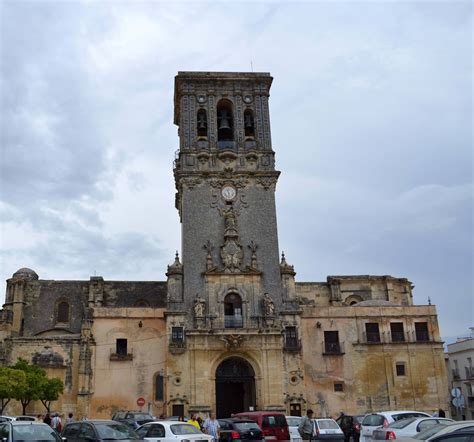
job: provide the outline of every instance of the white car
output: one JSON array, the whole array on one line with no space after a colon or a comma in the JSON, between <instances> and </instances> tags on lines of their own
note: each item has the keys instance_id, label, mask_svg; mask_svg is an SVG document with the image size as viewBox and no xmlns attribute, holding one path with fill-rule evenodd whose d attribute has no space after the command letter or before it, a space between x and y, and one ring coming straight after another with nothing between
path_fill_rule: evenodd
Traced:
<instances>
[{"instance_id":1,"label":"white car","mask_svg":"<svg viewBox=\"0 0 474 442\"><path fill-rule=\"evenodd\" d=\"M177 421L162 420L146 423L135 430L138 435L146 441L153 442L175 442L196 441L198 440L203 442L205 441L212 442L214 437L203 433L194 426L185 422Z\"/></svg>"},{"instance_id":2,"label":"white car","mask_svg":"<svg viewBox=\"0 0 474 442\"><path fill-rule=\"evenodd\" d=\"M392 423L404 419L415 417L431 417L429 414L422 412L406 410L400 410L396 411L386 411L367 414L364 418L361 424L360 437L360 442L371 442L374 430L380 427L388 427Z\"/></svg>"},{"instance_id":3,"label":"white car","mask_svg":"<svg viewBox=\"0 0 474 442\"><path fill-rule=\"evenodd\" d=\"M423 441L427 442L434 441L440 441L451 438L450 434L455 433L460 433L460 436L466 435L474 433L474 420L467 421L453 422L446 425L439 424L428 428L412 437L408 437L399 439L400 442L418 442ZM461 438L456 438L458 442L464 438L460 437Z\"/></svg>"},{"instance_id":4,"label":"white car","mask_svg":"<svg viewBox=\"0 0 474 442\"><path fill-rule=\"evenodd\" d=\"M383 427L376 429L373 433L373 440L388 440L397 439L405 437L412 437L430 427L440 424L447 425L455 421L451 419L435 417L428 418L409 418L400 420L391 424L387 427Z\"/></svg>"},{"instance_id":5,"label":"white car","mask_svg":"<svg viewBox=\"0 0 474 442\"><path fill-rule=\"evenodd\" d=\"M301 420L301 416L286 416L286 420L288 424L290 435L290 441L293 442L302 442L302 439L300 433L299 435L298 427Z\"/></svg>"},{"instance_id":6,"label":"white car","mask_svg":"<svg viewBox=\"0 0 474 442\"><path fill-rule=\"evenodd\" d=\"M33 422L37 420L36 419L34 416L2 416L4 415L0 416L0 422L15 421L29 421Z\"/></svg>"},{"instance_id":7,"label":"white car","mask_svg":"<svg viewBox=\"0 0 474 442\"><path fill-rule=\"evenodd\" d=\"M313 434L311 437L311 441L340 441L340 442L344 441L345 437L343 432L337 423L334 419L326 418L317 418L313 420L314 425Z\"/></svg>"}]
</instances>

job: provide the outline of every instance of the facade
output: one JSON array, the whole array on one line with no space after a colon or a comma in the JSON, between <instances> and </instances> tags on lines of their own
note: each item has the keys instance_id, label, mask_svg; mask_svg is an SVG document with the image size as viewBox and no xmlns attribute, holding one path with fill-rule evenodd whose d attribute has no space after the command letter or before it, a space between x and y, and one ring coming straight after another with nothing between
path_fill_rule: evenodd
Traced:
<instances>
[{"instance_id":1,"label":"facade","mask_svg":"<svg viewBox=\"0 0 474 442\"><path fill-rule=\"evenodd\" d=\"M313 407L321 415L399 408L430 410L437 407L447 408L445 366L435 306L414 306L410 280L388 276L329 276L325 282L296 282L294 269L279 252L275 200L275 189L280 172L275 169L275 153L272 148L268 99L272 78L268 73L179 72L175 80L175 123L179 128L179 149L173 166L176 189L176 206L182 226L182 251L168 268L165 282L133 282L107 281L100 277L91 277L89 281L45 281L31 269L19 269L7 283L6 303L0 315L1 363L7 366L22 357L46 368L49 374L63 378L66 388L56 408L79 416L108 417L117 409L137 409L137 398L144 398L145 408L155 415L188 415L194 411L204 415L213 410L221 417L245 410L279 410L298 415ZM31 413L42 408L33 402Z\"/></svg>"},{"instance_id":2,"label":"facade","mask_svg":"<svg viewBox=\"0 0 474 442\"><path fill-rule=\"evenodd\" d=\"M449 386L451 399L451 412L454 419L459 420L465 420L474 419L474 368L473 364L474 358L474 328L473 326L469 337L461 338L454 343L447 346Z\"/></svg>"}]
</instances>

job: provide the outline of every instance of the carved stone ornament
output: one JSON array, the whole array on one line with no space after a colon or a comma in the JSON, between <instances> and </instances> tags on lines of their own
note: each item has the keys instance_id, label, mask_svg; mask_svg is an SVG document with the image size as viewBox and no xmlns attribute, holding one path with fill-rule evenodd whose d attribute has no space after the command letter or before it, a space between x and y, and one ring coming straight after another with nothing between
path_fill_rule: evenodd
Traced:
<instances>
[{"instance_id":1,"label":"carved stone ornament","mask_svg":"<svg viewBox=\"0 0 474 442\"><path fill-rule=\"evenodd\" d=\"M210 270L215 267L214 266L212 252L214 250L214 246L212 244L210 240L209 239L203 247L207 252L206 259L206 269L208 270Z\"/></svg>"},{"instance_id":2,"label":"carved stone ornament","mask_svg":"<svg viewBox=\"0 0 474 442\"><path fill-rule=\"evenodd\" d=\"M251 267L255 269L257 268L257 257L256 252L258 248L258 246L253 240L249 243L248 248L250 249L251 253Z\"/></svg>"},{"instance_id":3,"label":"carved stone ornament","mask_svg":"<svg viewBox=\"0 0 474 442\"><path fill-rule=\"evenodd\" d=\"M202 183L202 181L200 178L194 177L183 177L185 178L181 178L180 181L181 186L185 186L192 190L197 185Z\"/></svg>"},{"instance_id":4,"label":"carved stone ornament","mask_svg":"<svg viewBox=\"0 0 474 442\"><path fill-rule=\"evenodd\" d=\"M277 180L275 177L259 177L261 178L257 178L256 182L262 186L265 190L269 190L268 189L276 184Z\"/></svg>"},{"instance_id":5,"label":"carved stone ornament","mask_svg":"<svg viewBox=\"0 0 474 442\"><path fill-rule=\"evenodd\" d=\"M272 299L268 293L264 293L262 301L263 311L264 316L273 317L275 314L275 307L274 303Z\"/></svg>"},{"instance_id":6,"label":"carved stone ornament","mask_svg":"<svg viewBox=\"0 0 474 442\"><path fill-rule=\"evenodd\" d=\"M235 213L232 207L231 207L224 211L225 232L224 233L224 244L221 248L221 258L225 273L226 272L239 272L243 257L243 252L241 244L238 241L238 235L236 218Z\"/></svg>"},{"instance_id":7,"label":"carved stone ornament","mask_svg":"<svg viewBox=\"0 0 474 442\"><path fill-rule=\"evenodd\" d=\"M237 334L229 334L231 335L226 335L221 337L220 339L225 342L225 344L226 348L230 349L231 348L235 348L240 347L244 340L245 340L244 336Z\"/></svg>"}]
</instances>

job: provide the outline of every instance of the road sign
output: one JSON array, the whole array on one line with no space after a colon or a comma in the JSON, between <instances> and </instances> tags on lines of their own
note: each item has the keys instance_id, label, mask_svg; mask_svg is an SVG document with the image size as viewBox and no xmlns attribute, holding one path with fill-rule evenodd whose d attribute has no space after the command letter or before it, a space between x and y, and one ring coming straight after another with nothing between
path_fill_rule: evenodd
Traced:
<instances>
[{"instance_id":1,"label":"road sign","mask_svg":"<svg viewBox=\"0 0 474 442\"><path fill-rule=\"evenodd\" d=\"M136 402L139 407L140 407L144 406L146 402L144 398L143 397L139 397Z\"/></svg>"},{"instance_id":2,"label":"road sign","mask_svg":"<svg viewBox=\"0 0 474 442\"><path fill-rule=\"evenodd\" d=\"M457 398L461 396L461 390L458 388L456 387L451 390L451 395L456 398Z\"/></svg>"}]
</instances>

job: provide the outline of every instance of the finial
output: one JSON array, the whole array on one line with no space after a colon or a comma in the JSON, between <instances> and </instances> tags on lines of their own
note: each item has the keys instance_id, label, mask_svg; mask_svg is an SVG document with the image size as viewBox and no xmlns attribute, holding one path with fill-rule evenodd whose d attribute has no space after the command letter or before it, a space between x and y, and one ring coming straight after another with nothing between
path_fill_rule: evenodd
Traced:
<instances>
[{"instance_id":1,"label":"finial","mask_svg":"<svg viewBox=\"0 0 474 442\"><path fill-rule=\"evenodd\" d=\"M284 251L282 251L281 258L281 264L286 264L286 260Z\"/></svg>"},{"instance_id":2,"label":"finial","mask_svg":"<svg viewBox=\"0 0 474 442\"><path fill-rule=\"evenodd\" d=\"M431 300L429 296L428 298L428 305L432 305L431 302Z\"/></svg>"}]
</instances>

